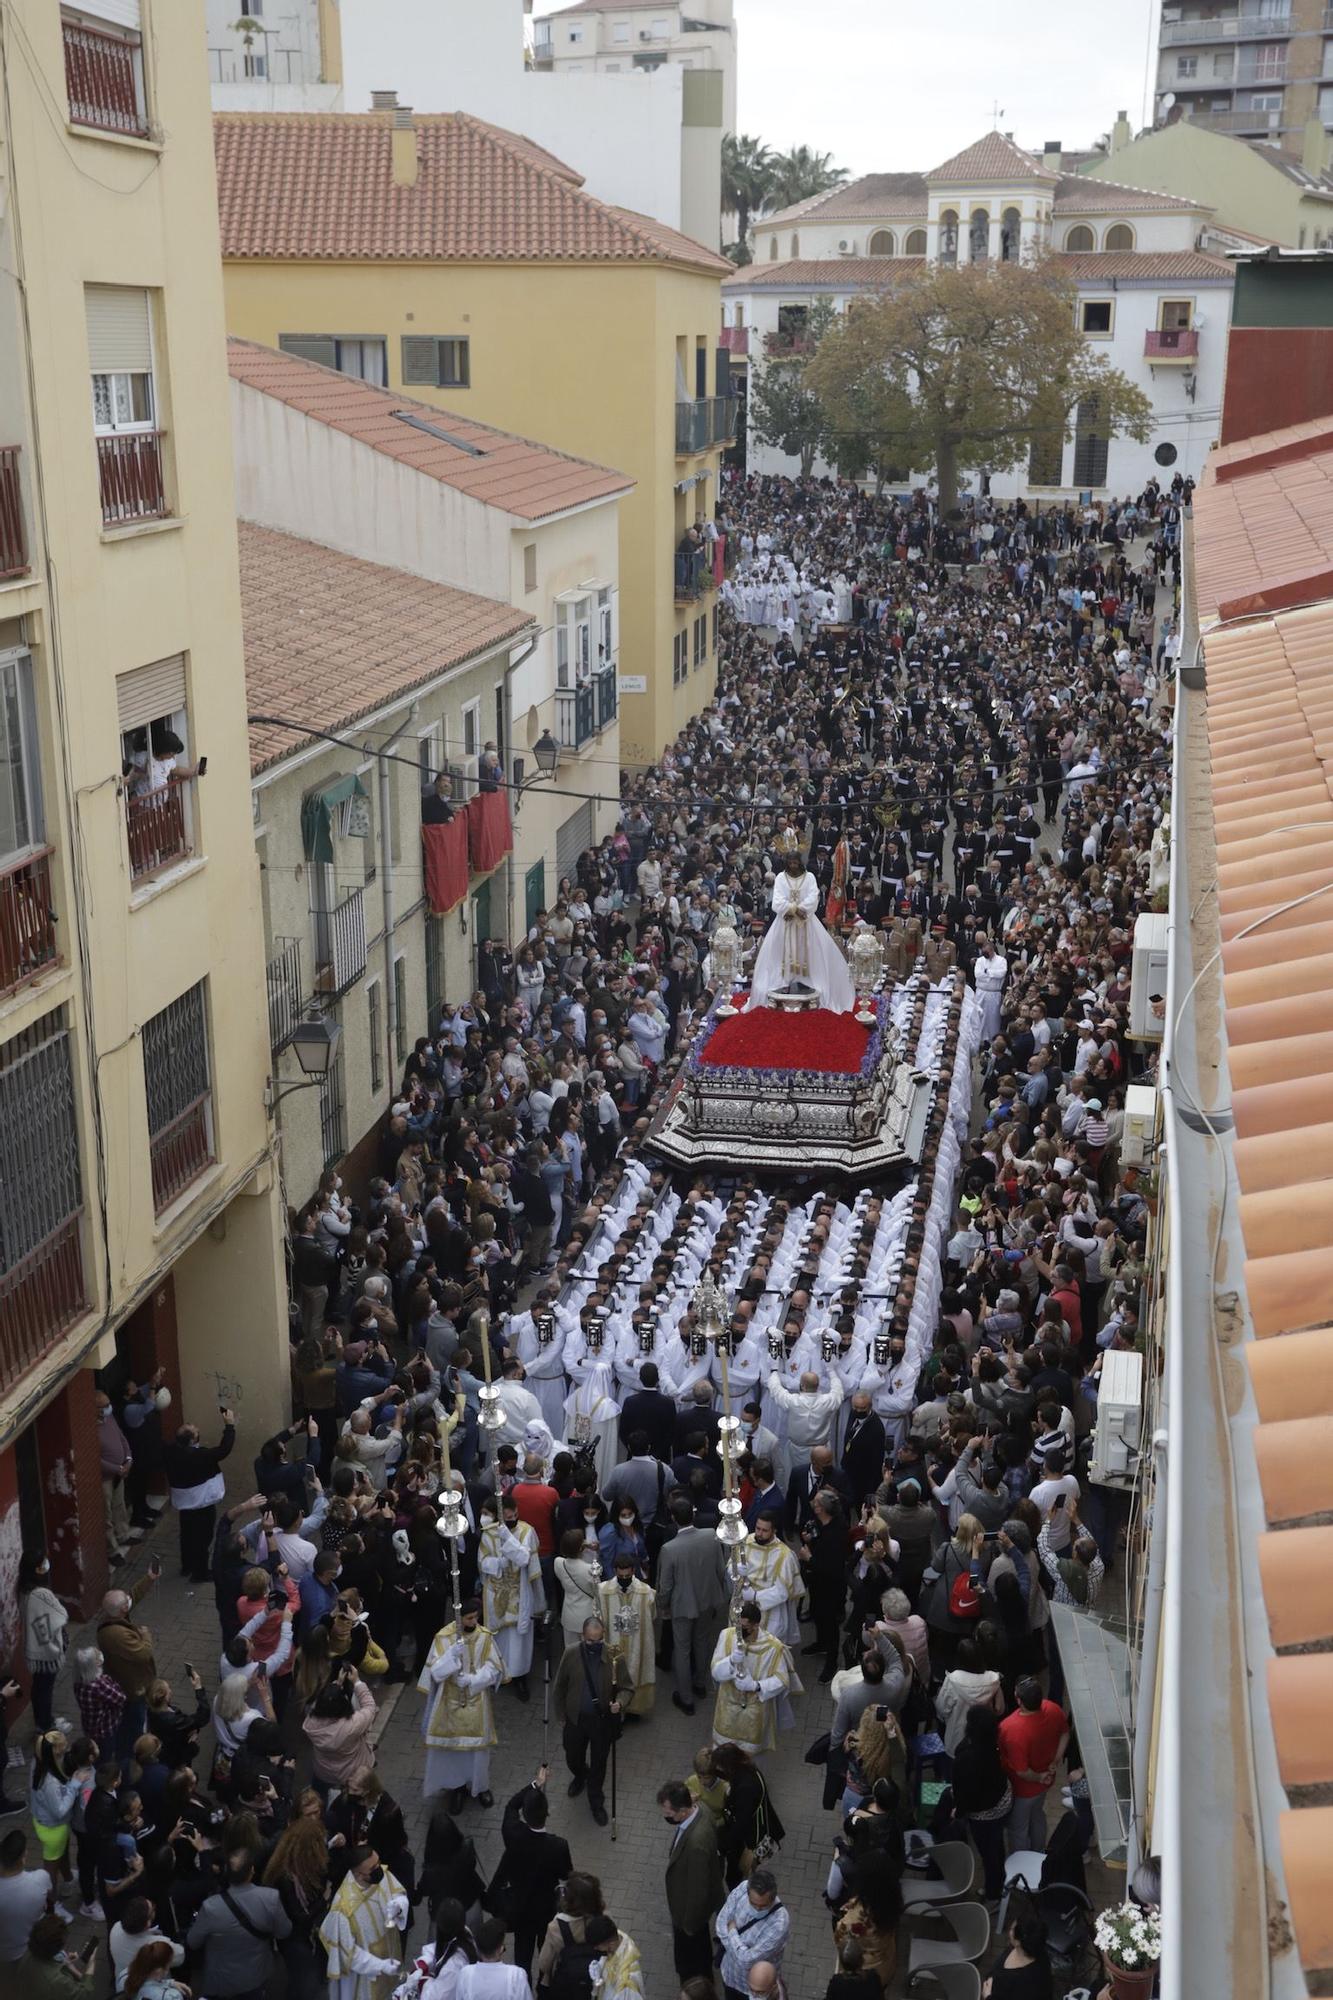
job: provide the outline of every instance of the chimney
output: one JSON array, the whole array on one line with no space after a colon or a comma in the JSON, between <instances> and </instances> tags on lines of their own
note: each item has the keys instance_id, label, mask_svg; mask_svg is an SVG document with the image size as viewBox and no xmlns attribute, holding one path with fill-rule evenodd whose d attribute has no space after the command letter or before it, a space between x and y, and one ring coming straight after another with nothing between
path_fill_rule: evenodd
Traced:
<instances>
[{"instance_id":1,"label":"chimney","mask_svg":"<svg viewBox=\"0 0 1333 2000\"><path fill-rule=\"evenodd\" d=\"M1317 116L1307 119L1302 129L1302 166L1305 172L1314 177L1323 177L1328 165L1328 145L1327 136L1321 119Z\"/></svg>"},{"instance_id":2,"label":"chimney","mask_svg":"<svg viewBox=\"0 0 1333 2000\"><path fill-rule=\"evenodd\" d=\"M381 111L392 110L397 107L397 92L395 88L386 90L371 90L371 111Z\"/></svg>"},{"instance_id":3,"label":"chimney","mask_svg":"<svg viewBox=\"0 0 1333 2000\"><path fill-rule=\"evenodd\" d=\"M1044 167L1050 171L1061 172L1062 154L1062 143L1060 139L1044 141L1042 160Z\"/></svg>"},{"instance_id":4,"label":"chimney","mask_svg":"<svg viewBox=\"0 0 1333 2000\"><path fill-rule=\"evenodd\" d=\"M416 186L419 168L417 131L413 123L411 106L394 105L391 137L392 149L392 176L394 185L405 187Z\"/></svg>"},{"instance_id":5,"label":"chimney","mask_svg":"<svg viewBox=\"0 0 1333 2000\"><path fill-rule=\"evenodd\" d=\"M1125 110L1119 110L1109 136L1109 151L1113 155L1132 143L1133 132Z\"/></svg>"}]
</instances>

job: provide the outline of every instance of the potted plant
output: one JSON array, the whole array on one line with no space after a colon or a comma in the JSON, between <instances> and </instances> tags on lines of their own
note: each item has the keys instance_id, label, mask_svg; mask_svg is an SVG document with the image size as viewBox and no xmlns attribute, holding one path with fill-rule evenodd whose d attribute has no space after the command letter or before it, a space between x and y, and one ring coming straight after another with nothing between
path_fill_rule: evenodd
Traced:
<instances>
[{"instance_id":1,"label":"potted plant","mask_svg":"<svg viewBox=\"0 0 1333 2000\"><path fill-rule=\"evenodd\" d=\"M1155 1907L1126 1902L1102 1912L1096 1922L1095 1943L1101 1954L1114 2000L1149 2000L1161 1952L1161 1914Z\"/></svg>"}]
</instances>

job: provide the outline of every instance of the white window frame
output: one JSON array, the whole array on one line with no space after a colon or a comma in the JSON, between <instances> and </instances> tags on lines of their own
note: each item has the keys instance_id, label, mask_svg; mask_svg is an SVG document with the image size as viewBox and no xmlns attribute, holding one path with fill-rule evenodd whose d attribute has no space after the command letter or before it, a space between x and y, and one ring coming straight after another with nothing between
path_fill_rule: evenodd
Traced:
<instances>
[{"instance_id":1,"label":"white window frame","mask_svg":"<svg viewBox=\"0 0 1333 2000\"><path fill-rule=\"evenodd\" d=\"M1087 339L1100 340L1110 340L1114 338L1115 318L1115 299L1088 298L1079 300L1078 321L1080 333ZM1106 329L1090 328L1085 323L1088 308L1094 306L1109 306L1109 321Z\"/></svg>"},{"instance_id":2,"label":"white window frame","mask_svg":"<svg viewBox=\"0 0 1333 2000\"><path fill-rule=\"evenodd\" d=\"M377 1095L384 1087L384 1049L382 1044L383 1018L382 982L377 978L368 980L366 987L367 1017L369 1045L369 1083L372 1094Z\"/></svg>"},{"instance_id":3,"label":"white window frame","mask_svg":"<svg viewBox=\"0 0 1333 2000\"><path fill-rule=\"evenodd\" d=\"M480 698L463 705L462 713L462 753L464 757L479 758L482 741Z\"/></svg>"},{"instance_id":4,"label":"white window frame","mask_svg":"<svg viewBox=\"0 0 1333 2000\"><path fill-rule=\"evenodd\" d=\"M1189 80L1195 78L1198 73L1198 54L1183 54L1177 56L1175 73L1178 80Z\"/></svg>"},{"instance_id":5,"label":"white window frame","mask_svg":"<svg viewBox=\"0 0 1333 2000\"><path fill-rule=\"evenodd\" d=\"M149 345L149 366L147 371L133 370L91 371L94 433L99 436L153 432L159 428L156 386L156 334L153 292L149 287L130 287L143 292L147 303L147 318ZM96 384L100 381L110 385L140 381L147 384L148 414L146 418L132 417L124 422L117 421L115 413L116 392L113 387L108 387L107 398L111 413L110 421L99 420Z\"/></svg>"},{"instance_id":6,"label":"white window frame","mask_svg":"<svg viewBox=\"0 0 1333 2000\"><path fill-rule=\"evenodd\" d=\"M627 22L618 22L612 25L612 41L615 46L629 46L631 39L631 25Z\"/></svg>"},{"instance_id":7,"label":"white window frame","mask_svg":"<svg viewBox=\"0 0 1333 2000\"><path fill-rule=\"evenodd\" d=\"M8 866L22 861L45 847L40 754L35 705L31 653L26 646L0 650L0 677L13 676L18 735L17 739L18 765L24 787L28 834L27 842L8 851L0 850L0 865Z\"/></svg>"}]
</instances>

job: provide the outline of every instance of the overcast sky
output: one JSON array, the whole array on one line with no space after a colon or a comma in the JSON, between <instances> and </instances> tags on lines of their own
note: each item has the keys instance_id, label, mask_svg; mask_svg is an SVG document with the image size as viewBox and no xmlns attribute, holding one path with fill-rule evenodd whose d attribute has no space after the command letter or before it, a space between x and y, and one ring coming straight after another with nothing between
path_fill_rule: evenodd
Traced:
<instances>
[{"instance_id":1,"label":"overcast sky","mask_svg":"<svg viewBox=\"0 0 1333 2000\"><path fill-rule=\"evenodd\" d=\"M1088 146L1124 107L1136 129L1143 121L1145 59L1156 13L1155 0L737 0L740 128L781 151L800 142L830 153L855 176L870 171L925 170L997 125L1029 147L1057 137L1069 148Z\"/></svg>"}]
</instances>

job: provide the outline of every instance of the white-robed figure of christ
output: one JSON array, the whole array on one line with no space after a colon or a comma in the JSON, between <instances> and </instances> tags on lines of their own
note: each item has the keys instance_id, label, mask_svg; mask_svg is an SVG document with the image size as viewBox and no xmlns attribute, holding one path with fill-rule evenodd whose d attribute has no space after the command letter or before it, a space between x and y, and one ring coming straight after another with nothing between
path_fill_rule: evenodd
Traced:
<instances>
[{"instance_id":1,"label":"white-robed figure of christ","mask_svg":"<svg viewBox=\"0 0 1333 2000\"><path fill-rule=\"evenodd\" d=\"M805 988L814 991L817 1006L835 1012L850 1012L856 1004L853 982L843 954L818 917L819 891L815 876L806 866L795 830L788 827L780 843L785 859L772 890L773 919L756 956L748 1008L771 1005L774 992Z\"/></svg>"}]
</instances>

